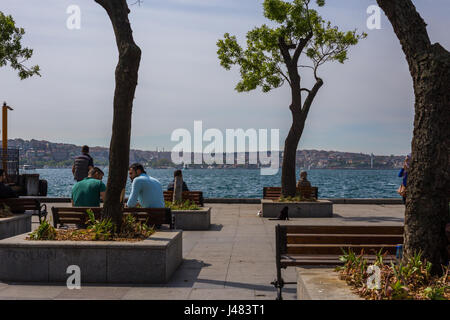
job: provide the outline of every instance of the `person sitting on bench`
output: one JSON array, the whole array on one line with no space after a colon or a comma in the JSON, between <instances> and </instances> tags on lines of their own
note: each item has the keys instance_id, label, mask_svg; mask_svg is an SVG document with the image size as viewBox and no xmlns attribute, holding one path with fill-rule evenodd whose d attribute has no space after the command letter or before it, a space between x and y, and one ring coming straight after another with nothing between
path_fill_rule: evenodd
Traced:
<instances>
[{"instance_id":1,"label":"person sitting on bench","mask_svg":"<svg viewBox=\"0 0 450 320\"><path fill-rule=\"evenodd\" d=\"M88 177L75 184L72 189L72 203L74 207L100 207L100 197L103 201L105 196L106 186L102 181L104 174L102 170L97 167L91 168L88 173Z\"/></svg>"},{"instance_id":2,"label":"person sitting on bench","mask_svg":"<svg viewBox=\"0 0 450 320\"><path fill-rule=\"evenodd\" d=\"M7 181L7 177L6 172L2 169L0 169L0 197L1 199L12 198L17 198L17 194L7 185L5 184Z\"/></svg>"},{"instance_id":3,"label":"person sitting on bench","mask_svg":"<svg viewBox=\"0 0 450 320\"><path fill-rule=\"evenodd\" d=\"M297 184L297 188L304 187L311 187L311 183L307 180L307 172L305 171L301 171L300 174L300 179Z\"/></svg>"},{"instance_id":4,"label":"person sitting on bench","mask_svg":"<svg viewBox=\"0 0 450 320\"><path fill-rule=\"evenodd\" d=\"M174 179L173 181L169 183L167 190L170 191L174 191L174 189L175 177L180 176L178 177L182 177L182 171L180 170L176 170L174 173ZM182 191L189 191L187 185L183 179L183 182Z\"/></svg>"},{"instance_id":5,"label":"person sitting on bench","mask_svg":"<svg viewBox=\"0 0 450 320\"><path fill-rule=\"evenodd\" d=\"M142 165L138 163L130 165L129 172L129 176L132 182L131 191L127 204L127 206L131 208L137 206L138 201L143 208L164 208L165 205L162 187L160 182L156 179L147 175Z\"/></svg>"}]
</instances>

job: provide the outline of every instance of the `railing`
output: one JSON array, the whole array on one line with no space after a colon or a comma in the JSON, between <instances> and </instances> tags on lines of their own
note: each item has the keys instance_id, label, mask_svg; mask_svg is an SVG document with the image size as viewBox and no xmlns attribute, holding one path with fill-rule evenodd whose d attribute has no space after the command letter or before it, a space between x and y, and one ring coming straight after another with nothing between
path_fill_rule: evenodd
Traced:
<instances>
[{"instance_id":1,"label":"railing","mask_svg":"<svg viewBox=\"0 0 450 320\"><path fill-rule=\"evenodd\" d=\"M2 148L0 148L0 168L3 169L6 165L6 171L8 179L8 182L13 183L18 183L19 175L19 149L11 148L7 148L6 150Z\"/></svg>"}]
</instances>

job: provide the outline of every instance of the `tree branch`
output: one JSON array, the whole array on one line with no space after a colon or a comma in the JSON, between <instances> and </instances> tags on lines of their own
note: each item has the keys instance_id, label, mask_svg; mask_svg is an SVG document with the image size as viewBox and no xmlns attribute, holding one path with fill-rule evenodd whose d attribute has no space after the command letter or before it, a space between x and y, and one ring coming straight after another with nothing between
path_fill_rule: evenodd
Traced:
<instances>
[{"instance_id":1,"label":"tree branch","mask_svg":"<svg viewBox=\"0 0 450 320\"><path fill-rule=\"evenodd\" d=\"M301 53L308 43L312 37L313 35L312 31L304 38L300 39L300 41L295 51L292 59L295 64L297 63L301 54Z\"/></svg>"},{"instance_id":2,"label":"tree branch","mask_svg":"<svg viewBox=\"0 0 450 320\"><path fill-rule=\"evenodd\" d=\"M291 55L290 55L288 47L283 37L279 37L279 47L282 55L287 66L291 65L292 59Z\"/></svg>"},{"instance_id":3,"label":"tree branch","mask_svg":"<svg viewBox=\"0 0 450 320\"><path fill-rule=\"evenodd\" d=\"M310 109L312 103L318 91L321 87L323 85L323 81L321 78L317 78L317 80L315 84L311 90L310 90L306 99L303 105L302 109L302 113L305 118L306 118Z\"/></svg>"}]
</instances>

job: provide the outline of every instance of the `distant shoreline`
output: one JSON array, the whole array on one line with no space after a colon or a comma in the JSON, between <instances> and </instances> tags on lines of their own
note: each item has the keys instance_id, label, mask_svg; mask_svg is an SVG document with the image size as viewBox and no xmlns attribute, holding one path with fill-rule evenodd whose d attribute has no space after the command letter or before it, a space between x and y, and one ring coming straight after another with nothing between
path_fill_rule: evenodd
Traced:
<instances>
[{"instance_id":1,"label":"distant shoreline","mask_svg":"<svg viewBox=\"0 0 450 320\"><path fill-rule=\"evenodd\" d=\"M372 171L381 170L399 170L402 168L316 168L306 169L301 167L297 167L297 169L310 170L353 170L351 171L360 170L374 170ZM235 170L239 169L252 170L260 170L260 168L190 168L181 170ZM71 169L71 167L50 167L46 168L36 168L36 170L49 169ZM175 170L179 168L166 168L162 167L158 168L146 167L147 169L152 170L158 169L159 170ZM100 166L103 167L105 166ZM281 171L281 166L280 169Z\"/></svg>"}]
</instances>

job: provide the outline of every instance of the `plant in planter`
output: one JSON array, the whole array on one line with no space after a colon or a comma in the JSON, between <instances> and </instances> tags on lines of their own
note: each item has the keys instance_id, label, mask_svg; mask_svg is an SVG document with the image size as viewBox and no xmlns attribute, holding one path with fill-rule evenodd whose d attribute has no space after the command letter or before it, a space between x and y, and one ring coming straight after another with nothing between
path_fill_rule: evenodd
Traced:
<instances>
[{"instance_id":1,"label":"plant in planter","mask_svg":"<svg viewBox=\"0 0 450 320\"><path fill-rule=\"evenodd\" d=\"M367 299L374 300L387 300L410 299L424 300L428 299L445 300L450 300L449 270L448 267L442 267L444 271L441 277L431 275L432 264L422 259L422 253L417 253L407 259L407 263L403 264L400 260L398 264L385 264L381 251L376 254L376 258L374 264L380 268L381 282L381 289L369 289L367 285L367 281L370 275L367 272L368 261L364 257L364 253L357 255L351 250L345 253L340 258L344 265L335 269L340 273L340 278L346 281L361 296Z\"/></svg>"},{"instance_id":2,"label":"plant in planter","mask_svg":"<svg viewBox=\"0 0 450 320\"><path fill-rule=\"evenodd\" d=\"M10 209L10 207L5 204L3 204L3 209L0 209L0 218L7 218L13 216L13 214Z\"/></svg>"},{"instance_id":3,"label":"plant in planter","mask_svg":"<svg viewBox=\"0 0 450 320\"><path fill-rule=\"evenodd\" d=\"M200 207L194 202L190 200L185 200L187 201L178 202L172 203L174 202L165 202L165 206L166 208L170 208L172 210L200 210Z\"/></svg>"},{"instance_id":4,"label":"plant in planter","mask_svg":"<svg viewBox=\"0 0 450 320\"><path fill-rule=\"evenodd\" d=\"M313 198L314 197L306 198L298 194L296 196L292 197L290 196L286 197L282 195L278 200L275 201L279 202L317 202L317 199Z\"/></svg>"},{"instance_id":5,"label":"plant in planter","mask_svg":"<svg viewBox=\"0 0 450 320\"><path fill-rule=\"evenodd\" d=\"M55 240L57 235L56 229L47 221L43 220L39 226L38 229L31 233L29 239L32 240Z\"/></svg>"},{"instance_id":6,"label":"plant in planter","mask_svg":"<svg viewBox=\"0 0 450 320\"><path fill-rule=\"evenodd\" d=\"M66 240L77 241L133 241L144 240L148 238L155 232L154 228L150 227L145 223L138 222L132 215L125 215L124 217L119 231L117 233L117 226L113 223L111 219L104 219L96 220L93 211L88 208L87 213L89 217L88 224L86 229L56 229L50 225L47 221L43 221L37 230L31 234L28 240L55 240L62 241Z\"/></svg>"}]
</instances>

